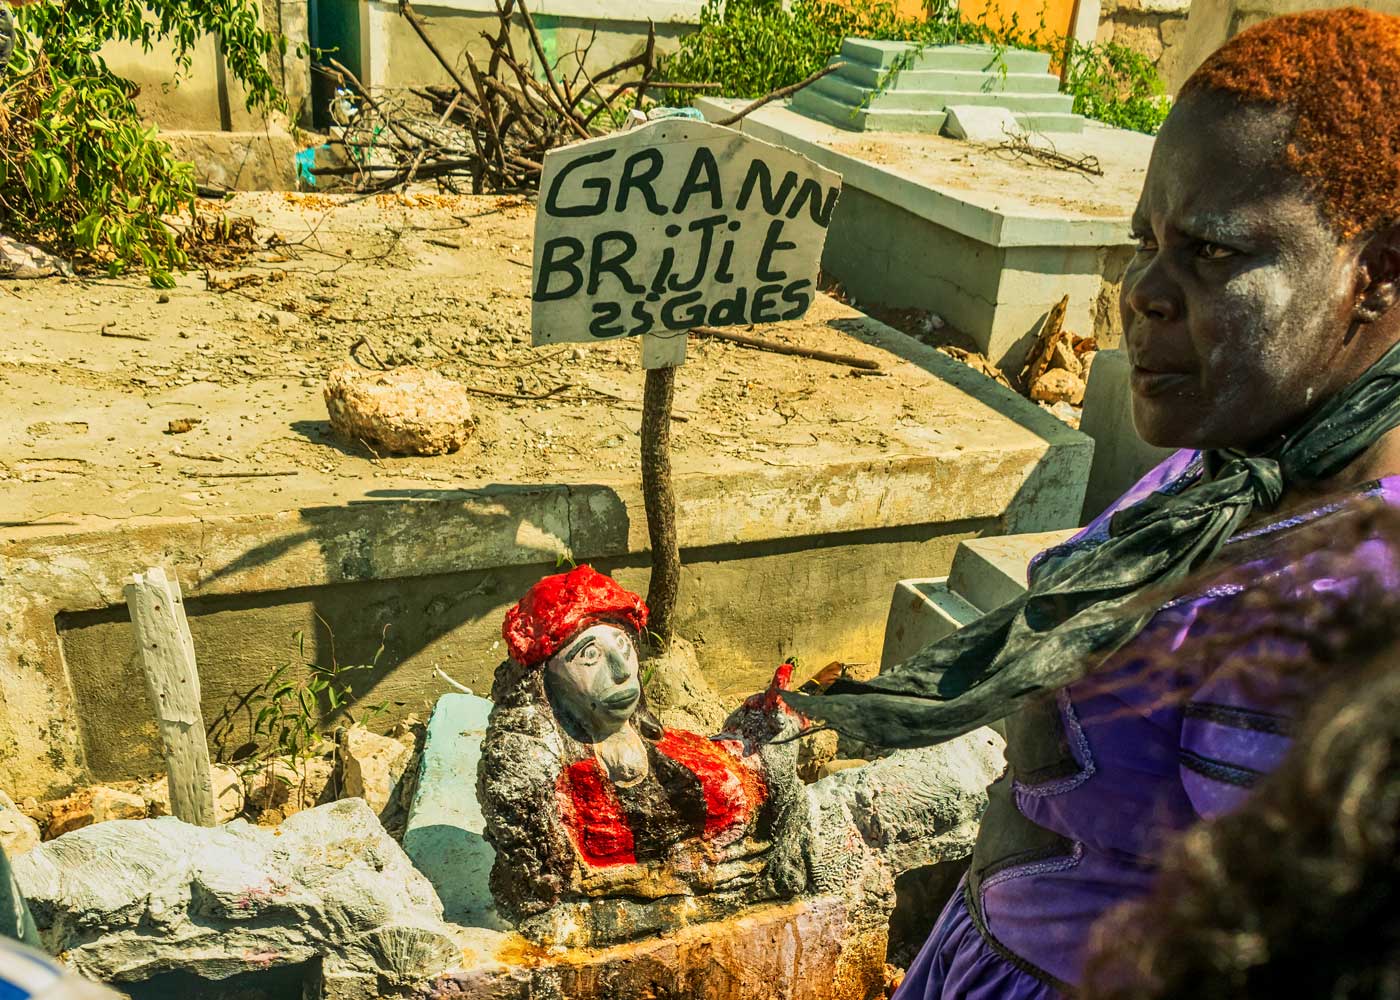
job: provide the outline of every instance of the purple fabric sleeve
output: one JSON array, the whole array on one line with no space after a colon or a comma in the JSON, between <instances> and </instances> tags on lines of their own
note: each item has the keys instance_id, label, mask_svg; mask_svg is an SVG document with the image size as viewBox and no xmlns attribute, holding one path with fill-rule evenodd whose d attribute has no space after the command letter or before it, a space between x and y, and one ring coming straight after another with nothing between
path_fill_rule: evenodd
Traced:
<instances>
[{"instance_id":1,"label":"purple fabric sleeve","mask_svg":"<svg viewBox=\"0 0 1400 1000\"><path fill-rule=\"evenodd\" d=\"M1278 767L1291 745L1292 719L1277 708L1281 697L1261 691L1258 684L1246 691L1233 676L1208 680L1186 706L1183 719L1179 764L1182 784L1197 814L1204 818L1211 819L1240 807L1259 781Z\"/></svg>"}]
</instances>

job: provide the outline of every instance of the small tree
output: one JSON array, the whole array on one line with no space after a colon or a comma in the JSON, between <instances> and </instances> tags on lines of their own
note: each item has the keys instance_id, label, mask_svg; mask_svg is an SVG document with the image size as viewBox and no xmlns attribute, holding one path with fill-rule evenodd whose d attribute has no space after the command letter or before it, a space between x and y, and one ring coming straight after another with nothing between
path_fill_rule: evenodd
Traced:
<instances>
[{"instance_id":1,"label":"small tree","mask_svg":"<svg viewBox=\"0 0 1400 1000\"><path fill-rule=\"evenodd\" d=\"M181 75L191 69L191 49L205 34L219 37L229 72L244 86L249 111L269 112L282 107L282 97L267 64L271 54L286 52L286 38L264 29L258 0L39 0L16 7L14 53L7 67L0 69L0 230L70 253L85 263L104 265L114 275L137 265L147 268L154 284L165 288L173 283L172 271L188 263L167 217L192 213L196 189L192 164L178 160L154 128L142 122L134 102L136 85L110 71L101 54L102 47L112 41L135 42L148 52L159 44L173 49Z\"/></svg>"}]
</instances>

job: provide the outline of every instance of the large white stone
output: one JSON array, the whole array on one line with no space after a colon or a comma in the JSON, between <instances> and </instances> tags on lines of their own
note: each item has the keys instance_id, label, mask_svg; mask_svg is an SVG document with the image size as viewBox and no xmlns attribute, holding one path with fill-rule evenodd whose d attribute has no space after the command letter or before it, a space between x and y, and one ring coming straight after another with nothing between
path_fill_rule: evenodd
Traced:
<instances>
[{"instance_id":1,"label":"large white stone","mask_svg":"<svg viewBox=\"0 0 1400 1000\"><path fill-rule=\"evenodd\" d=\"M948 137L986 144L997 144L1017 135L1023 135L1026 131L1019 123L1010 109L998 106L950 105L945 108L946 117L943 130Z\"/></svg>"},{"instance_id":2,"label":"large white stone","mask_svg":"<svg viewBox=\"0 0 1400 1000\"><path fill-rule=\"evenodd\" d=\"M437 896L362 800L348 799L297 814L277 829L258 828L240 820L219 828L199 828L172 818L101 823L64 835L15 860L14 872L49 949L90 978L115 982L140 982L169 971L185 971L213 981L262 968L320 962L325 1000L367 1000L441 972L459 958Z\"/></svg>"}]
</instances>

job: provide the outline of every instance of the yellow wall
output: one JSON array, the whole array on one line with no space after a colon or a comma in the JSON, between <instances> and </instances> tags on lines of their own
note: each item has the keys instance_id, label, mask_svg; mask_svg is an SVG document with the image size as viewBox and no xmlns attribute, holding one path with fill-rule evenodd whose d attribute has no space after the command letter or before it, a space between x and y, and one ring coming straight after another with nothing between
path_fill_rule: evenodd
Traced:
<instances>
[{"instance_id":1,"label":"yellow wall","mask_svg":"<svg viewBox=\"0 0 1400 1000\"><path fill-rule=\"evenodd\" d=\"M1020 29L1024 32L1038 29L1043 15L1046 28L1051 35L1062 36L1071 34L1071 25L1076 0L962 0L958 7L966 20L979 20L993 27L1009 24L1014 15L1017 19Z\"/></svg>"}]
</instances>

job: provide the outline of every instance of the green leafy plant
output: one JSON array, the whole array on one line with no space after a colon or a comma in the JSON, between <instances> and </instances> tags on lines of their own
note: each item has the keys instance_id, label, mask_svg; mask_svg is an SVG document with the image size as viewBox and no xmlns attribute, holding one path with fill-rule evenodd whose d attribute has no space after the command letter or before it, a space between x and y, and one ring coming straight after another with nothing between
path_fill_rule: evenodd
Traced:
<instances>
[{"instance_id":1,"label":"green leafy plant","mask_svg":"<svg viewBox=\"0 0 1400 1000\"><path fill-rule=\"evenodd\" d=\"M102 47L115 40L139 44L146 52L161 44L173 51L181 74L190 71L193 46L205 35L218 36L230 74L242 85L249 111L269 112L282 106L282 98L267 65L272 54L286 52L286 38L263 28L258 0L39 0L16 9L17 34L14 57L0 74L0 230L73 255L79 263L101 265L113 274L144 266L156 286L172 285L172 271L187 265L187 256L168 217L193 214L196 188L192 164L180 161L152 127L142 122L134 101L136 85L110 71L102 55Z\"/></svg>"},{"instance_id":2,"label":"green leafy plant","mask_svg":"<svg viewBox=\"0 0 1400 1000\"><path fill-rule=\"evenodd\" d=\"M1075 96L1074 112L1120 128L1153 134L1159 129L1171 106L1164 84L1152 63L1141 52L1117 43L1084 44L1066 40L1060 58L1068 61L1065 90Z\"/></svg>"},{"instance_id":3,"label":"green leafy plant","mask_svg":"<svg viewBox=\"0 0 1400 1000\"><path fill-rule=\"evenodd\" d=\"M1120 44L1082 45L1048 30L1043 13L1036 25L1023 25L1016 14L993 23L964 18L950 0L928 0L923 17L902 16L890 0L851 0L850 4L824 0L793 0L788 8L779 0L705 0L697 30L682 39L679 50L662 65L662 77L671 82L718 82L725 97L754 98L796 83L821 70L847 37L915 42L916 48L883 73L874 93L886 88L923 48L947 44L986 44L993 48L992 66L1004 77L1007 71L1004 54L1009 47L1051 52L1059 66L1069 59L1065 90L1075 97L1075 111L1119 127L1155 132L1169 106L1160 77L1146 57Z\"/></svg>"},{"instance_id":4,"label":"green leafy plant","mask_svg":"<svg viewBox=\"0 0 1400 1000\"><path fill-rule=\"evenodd\" d=\"M307 760L324 752L326 726L331 721L363 725L387 711L387 702L360 707L358 717L351 707L354 701L353 680L377 667L386 648L383 639L369 664L340 665L335 657L333 636L328 666L307 659L305 632L299 631L292 636L297 648L297 658L276 668L267 679L238 701L240 710L255 714L252 729L252 751L240 761L244 777L264 769L272 780L266 782L270 804L274 780L291 787L299 782L277 766L279 762L290 762L292 772L304 783Z\"/></svg>"}]
</instances>

